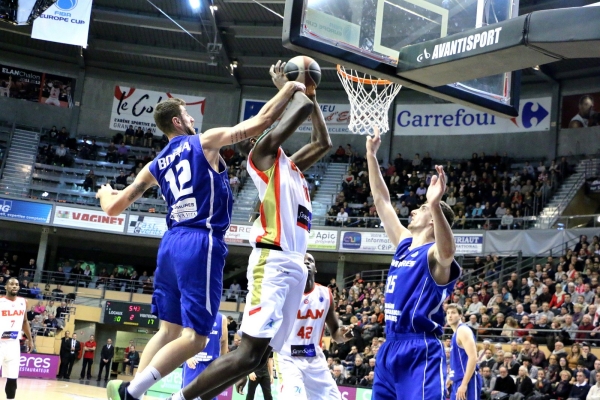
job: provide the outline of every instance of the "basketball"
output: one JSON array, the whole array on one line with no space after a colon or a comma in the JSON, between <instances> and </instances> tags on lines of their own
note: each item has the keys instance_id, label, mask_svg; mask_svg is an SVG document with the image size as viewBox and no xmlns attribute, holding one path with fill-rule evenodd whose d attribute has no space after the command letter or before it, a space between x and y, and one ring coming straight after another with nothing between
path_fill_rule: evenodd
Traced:
<instances>
[{"instance_id":1,"label":"basketball","mask_svg":"<svg viewBox=\"0 0 600 400\"><path fill-rule=\"evenodd\" d=\"M284 68L284 74L289 81L297 81L303 83L307 88L315 88L319 85L321 78L321 69L317 62L312 58L305 56L297 56L287 62Z\"/></svg>"}]
</instances>

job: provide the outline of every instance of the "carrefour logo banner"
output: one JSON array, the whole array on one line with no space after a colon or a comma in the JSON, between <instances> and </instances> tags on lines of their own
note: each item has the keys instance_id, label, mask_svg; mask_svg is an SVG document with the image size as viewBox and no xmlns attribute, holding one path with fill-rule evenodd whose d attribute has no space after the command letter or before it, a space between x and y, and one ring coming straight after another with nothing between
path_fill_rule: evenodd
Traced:
<instances>
[{"instance_id":1,"label":"carrefour logo banner","mask_svg":"<svg viewBox=\"0 0 600 400\"><path fill-rule=\"evenodd\" d=\"M61 43L87 47L90 18L92 6L92 0L58 0L41 15L34 20L31 38Z\"/></svg>"},{"instance_id":2,"label":"carrefour logo banner","mask_svg":"<svg viewBox=\"0 0 600 400\"><path fill-rule=\"evenodd\" d=\"M542 98L522 99L520 103L519 116L511 119L502 118L481 111L455 104L397 104L396 109L394 135L452 135L508 133L519 132L531 132L549 130L550 124L551 96Z\"/></svg>"},{"instance_id":3,"label":"carrefour logo banner","mask_svg":"<svg viewBox=\"0 0 600 400\"><path fill-rule=\"evenodd\" d=\"M34 202L0 198L0 218L15 220L19 220L24 222L41 223L49 223L52 211L52 205Z\"/></svg>"}]
</instances>

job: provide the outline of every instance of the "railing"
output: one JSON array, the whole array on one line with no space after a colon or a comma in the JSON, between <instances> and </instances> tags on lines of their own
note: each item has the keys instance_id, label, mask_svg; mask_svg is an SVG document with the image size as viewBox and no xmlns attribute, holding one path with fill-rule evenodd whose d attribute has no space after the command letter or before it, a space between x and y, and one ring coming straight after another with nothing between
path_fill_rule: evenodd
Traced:
<instances>
[{"instance_id":1,"label":"railing","mask_svg":"<svg viewBox=\"0 0 600 400\"><path fill-rule=\"evenodd\" d=\"M40 295L30 295L29 298L59 301L67 301L70 303L74 301L84 299L97 300L99 306L101 301L106 299L108 295L113 300L115 299L109 295L113 292L129 293L128 301L133 301L134 294L152 294L154 291L153 281L152 277L143 282L138 279L121 279L106 277L90 276L79 274L74 274L69 272L45 271L37 272L31 269L21 269L19 279L21 282L25 279L36 283L40 286L50 285L50 287L43 289ZM245 302L247 291L243 290L235 291L228 289L223 289L222 294L222 301L230 301L238 303L237 309L240 309L239 305ZM68 292L51 292L57 285L70 287ZM24 276L26 271L29 276ZM73 292L70 291L73 286Z\"/></svg>"},{"instance_id":2,"label":"railing","mask_svg":"<svg viewBox=\"0 0 600 400\"><path fill-rule=\"evenodd\" d=\"M533 340L539 345L549 345L559 341L568 346L576 342L580 343L583 342L597 346L600 341L600 331L579 330L551 329L533 329L535 328L523 329L522 327L514 328L483 328L479 327L475 328L471 327L475 334L477 341L488 340L492 342L507 343L515 342L521 343L526 340ZM480 334L478 330L485 330L490 332L490 334ZM507 333L512 333L512 335L502 335L503 330ZM577 333L584 337L577 338ZM548 320L549 327L553 323ZM506 317L510 316L509 313Z\"/></svg>"}]
</instances>

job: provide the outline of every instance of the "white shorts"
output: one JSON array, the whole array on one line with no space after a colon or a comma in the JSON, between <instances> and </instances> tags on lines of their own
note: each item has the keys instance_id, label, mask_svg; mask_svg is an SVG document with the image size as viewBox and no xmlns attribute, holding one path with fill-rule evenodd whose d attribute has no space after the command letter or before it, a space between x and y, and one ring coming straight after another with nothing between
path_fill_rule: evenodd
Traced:
<instances>
[{"instance_id":1,"label":"white shorts","mask_svg":"<svg viewBox=\"0 0 600 400\"><path fill-rule=\"evenodd\" d=\"M19 375L20 365L20 346L19 341L15 340L2 340L0 343L0 364L2 368L2 377L4 378L17 379Z\"/></svg>"},{"instance_id":2,"label":"white shorts","mask_svg":"<svg viewBox=\"0 0 600 400\"><path fill-rule=\"evenodd\" d=\"M254 249L249 258L249 264L247 273L248 285L248 291L241 328L243 333L256 338L271 338L270 344L274 351L279 351L290 334L303 294L307 277L307 269L304 264L304 254L266 249Z\"/></svg>"},{"instance_id":3,"label":"white shorts","mask_svg":"<svg viewBox=\"0 0 600 400\"><path fill-rule=\"evenodd\" d=\"M274 357L279 383L279 394L278 398L288 399L311 400L341 400L341 394L328 368L326 361L324 357L295 357L287 356L275 353Z\"/></svg>"}]
</instances>

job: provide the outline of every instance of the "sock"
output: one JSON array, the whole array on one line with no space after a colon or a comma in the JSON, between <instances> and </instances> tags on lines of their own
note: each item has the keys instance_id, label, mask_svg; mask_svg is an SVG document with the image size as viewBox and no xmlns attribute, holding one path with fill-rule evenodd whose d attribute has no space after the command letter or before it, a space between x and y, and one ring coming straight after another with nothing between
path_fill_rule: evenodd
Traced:
<instances>
[{"instance_id":1,"label":"sock","mask_svg":"<svg viewBox=\"0 0 600 400\"><path fill-rule=\"evenodd\" d=\"M183 395L183 390L181 390L178 392L173 394L171 398L171 400L186 400Z\"/></svg>"},{"instance_id":2,"label":"sock","mask_svg":"<svg viewBox=\"0 0 600 400\"><path fill-rule=\"evenodd\" d=\"M135 377L131 382L126 391L134 398L138 399L151 387L161 379L161 374L153 367L149 366L141 372L138 372Z\"/></svg>"}]
</instances>

